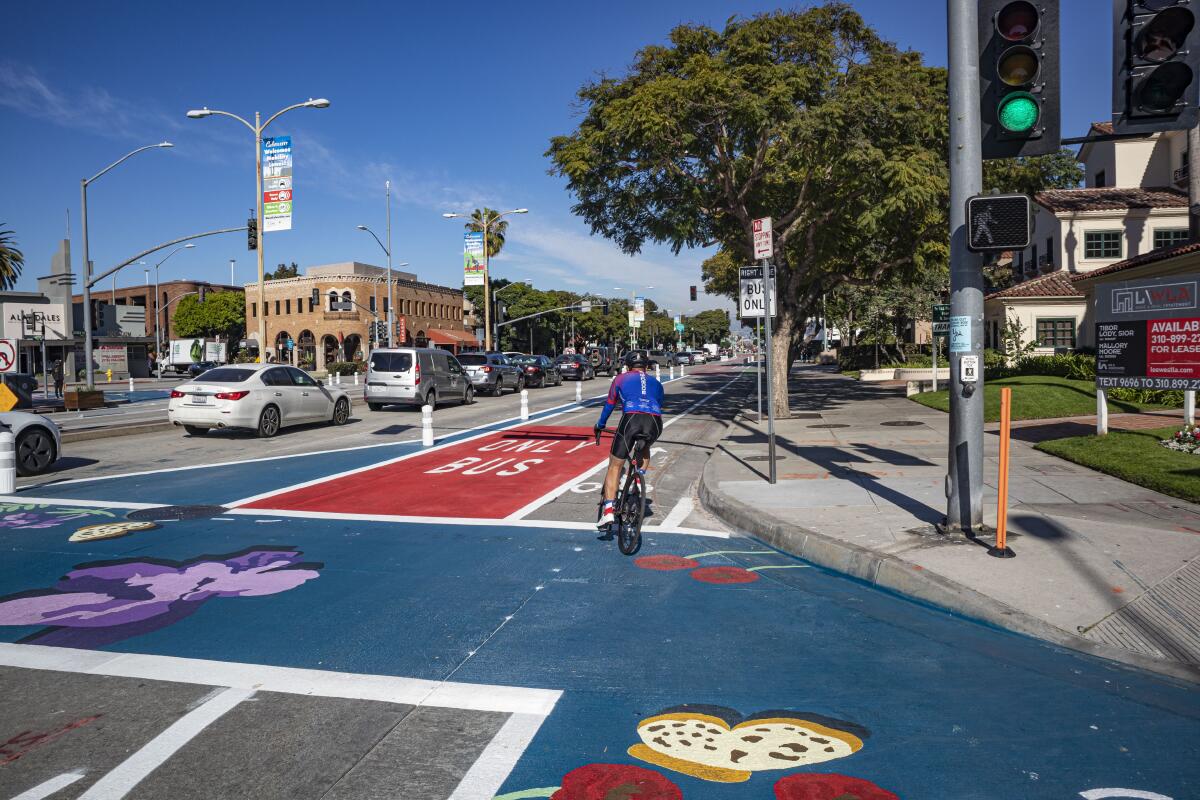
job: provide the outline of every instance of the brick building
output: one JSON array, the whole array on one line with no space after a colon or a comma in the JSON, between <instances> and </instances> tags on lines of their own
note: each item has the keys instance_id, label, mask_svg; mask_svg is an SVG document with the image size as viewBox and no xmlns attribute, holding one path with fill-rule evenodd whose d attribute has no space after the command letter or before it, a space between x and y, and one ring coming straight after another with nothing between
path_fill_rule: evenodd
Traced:
<instances>
[{"instance_id":1,"label":"brick building","mask_svg":"<svg viewBox=\"0 0 1200 800\"><path fill-rule=\"evenodd\" d=\"M354 261L306 268L304 276L268 281L265 285L266 300L265 317L268 354L321 371L332 361L364 359L371 348L370 327L376 316L385 322L388 309L394 302L396 327L403 330L403 341L394 333L395 344L441 347L453 351L478 348L478 341L464 326L464 298L461 290L418 281L415 274L393 270L392 298L387 298L387 269ZM257 337L259 307L257 283L246 284L247 337ZM281 358L289 340L295 343L289 357ZM315 288L320 301L315 305L311 299Z\"/></svg>"},{"instance_id":2,"label":"brick building","mask_svg":"<svg viewBox=\"0 0 1200 800\"><path fill-rule=\"evenodd\" d=\"M153 308L155 288L154 284L105 290L98 287L91 292L92 314L94 333L105 333L101 327L103 320L116 315L104 313L107 306L131 306L145 309L144 336L152 342L159 341L158 332L162 332L161 341L165 342L177 337L174 327L174 316L179 299L190 294L197 294L201 285L214 292L228 291L243 292L242 287L191 280L174 280L158 283L159 298L157 319ZM76 294L73 298L77 328L82 329L82 294Z\"/></svg>"}]
</instances>

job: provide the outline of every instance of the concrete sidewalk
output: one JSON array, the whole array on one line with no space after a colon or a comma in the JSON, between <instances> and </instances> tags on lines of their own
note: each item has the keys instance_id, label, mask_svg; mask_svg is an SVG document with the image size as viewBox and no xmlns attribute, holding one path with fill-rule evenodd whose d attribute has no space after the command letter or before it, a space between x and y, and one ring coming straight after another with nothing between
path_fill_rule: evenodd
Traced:
<instances>
[{"instance_id":1,"label":"concrete sidewalk","mask_svg":"<svg viewBox=\"0 0 1200 800\"><path fill-rule=\"evenodd\" d=\"M875 584L998 625L1096 655L1200 682L1200 508L1041 453L1015 435L1011 450L1009 544L1018 557L1004 561L986 555L990 540L940 535L934 527L945 515L947 415L906 399L902 388L863 384L819 367L797 366L791 375L791 419L777 421L778 483L767 484L765 425L754 422L753 395L706 466L699 495L709 510L728 523L798 556ZM985 436L985 523L995 525L998 436Z\"/></svg>"}]
</instances>

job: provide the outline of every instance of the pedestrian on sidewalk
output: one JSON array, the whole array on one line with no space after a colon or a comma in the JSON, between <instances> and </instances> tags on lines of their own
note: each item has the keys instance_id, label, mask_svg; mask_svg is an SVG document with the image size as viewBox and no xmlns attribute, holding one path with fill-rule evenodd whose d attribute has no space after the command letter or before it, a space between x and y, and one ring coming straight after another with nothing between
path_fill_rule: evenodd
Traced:
<instances>
[{"instance_id":1,"label":"pedestrian on sidewalk","mask_svg":"<svg viewBox=\"0 0 1200 800\"><path fill-rule=\"evenodd\" d=\"M51 375L53 380L55 396L59 398L63 398L63 391L65 379L63 363L61 359L56 359L51 370Z\"/></svg>"}]
</instances>

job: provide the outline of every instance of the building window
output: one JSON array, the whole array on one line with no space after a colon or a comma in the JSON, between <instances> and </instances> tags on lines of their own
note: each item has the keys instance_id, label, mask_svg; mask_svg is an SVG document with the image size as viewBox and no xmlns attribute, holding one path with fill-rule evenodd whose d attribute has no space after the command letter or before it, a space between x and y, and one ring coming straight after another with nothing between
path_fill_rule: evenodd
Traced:
<instances>
[{"instance_id":1,"label":"building window","mask_svg":"<svg viewBox=\"0 0 1200 800\"><path fill-rule=\"evenodd\" d=\"M264 302L264 317L268 317L270 314L270 306L269 302Z\"/></svg>"},{"instance_id":2,"label":"building window","mask_svg":"<svg viewBox=\"0 0 1200 800\"><path fill-rule=\"evenodd\" d=\"M385 314L389 313L390 304L389 300L386 296L383 300L383 313Z\"/></svg>"},{"instance_id":3,"label":"building window","mask_svg":"<svg viewBox=\"0 0 1200 800\"><path fill-rule=\"evenodd\" d=\"M291 302L288 298L285 302L285 313L289 315L291 314Z\"/></svg>"},{"instance_id":4,"label":"building window","mask_svg":"<svg viewBox=\"0 0 1200 800\"><path fill-rule=\"evenodd\" d=\"M1052 265L1053 263L1054 238L1052 236L1046 238L1045 253L1045 258L1047 265Z\"/></svg>"},{"instance_id":5,"label":"building window","mask_svg":"<svg viewBox=\"0 0 1200 800\"><path fill-rule=\"evenodd\" d=\"M342 308L346 311L353 311L354 307L352 303L352 294L348 291L344 291L342 294Z\"/></svg>"},{"instance_id":6,"label":"building window","mask_svg":"<svg viewBox=\"0 0 1200 800\"><path fill-rule=\"evenodd\" d=\"M252 301L251 306L251 318L257 318L257 303Z\"/></svg>"},{"instance_id":7,"label":"building window","mask_svg":"<svg viewBox=\"0 0 1200 800\"><path fill-rule=\"evenodd\" d=\"M332 312L338 310L339 296L336 291L330 291L328 296L329 304L329 308L328 310Z\"/></svg>"},{"instance_id":8,"label":"building window","mask_svg":"<svg viewBox=\"0 0 1200 800\"><path fill-rule=\"evenodd\" d=\"M1031 245L1031 261L1030 266L1036 271L1038 263L1038 248L1036 244Z\"/></svg>"},{"instance_id":9,"label":"building window","mask_svg":"<svg viewBox=\"0 0 1200 800\"><path fill-rule=\"evenodd\" d=\"M1074 349L1076 344L1076 328L1077 324L1075 318L1037 318L1036 323L1036 337L1041 347Z\"/></svg>"},{"instance_id":10,"label":"building window","mask_svg":"<svg viewBox=\"0 0 1200 800\"><path fill-rule=\"evenodd\" d=\"M281 301L277 300L275 302L275 313L278 317L281 313Z\"/></svg>"},{"instance_id":11,"label":"building window","mask_svg":"<svg viewBox=\"0 0 1200 800\"><path fill-rule=\"evenodd\" d=\"M1106 188L1106 170L1101 170L1095 175L1094 184L1094 188Z\"/></svg>"},{"instance_id":12,"label":"building window","mask_svg":"<svg viewBox=\"0 0 1200 800\"><path fill-rule=\"evenodd\" d=\"M372 313L376 313L376 298L372 295L369 299L369 308Z\"/></svg>"},{"instance_id":13,"label":"building window","mask_svg":"<svg viewBox=\"0 0 1200 800\"><path fill-rule=\"evenodd\" d=\"M1187 243L1189 239L1189 230L1185 228L1183 229L1155 229L1153 235L1154 249L1168 247L1172 247Z\"/></svg>"},{"instance_id":14,"label":"building window","mask_svg":"<svg viewBox=\"0 0 1200 800\"><path fill-rule=\"evenodd\" d=\"M304 298L300 297L302 298L297 298L296 309L296 313L303 313L304 307Z\"/></svg>"},{"instance_id":15,"label":"building window","mask_svg":"<svg viewBox=\"0 0 1200 800\"><path fill-rule=\"evenodd\" d=\"M1085 231L1085 251L1084 258L1089 259L1120 259L1122 254L1122 231Z\"/></svg>"}]
</instances>

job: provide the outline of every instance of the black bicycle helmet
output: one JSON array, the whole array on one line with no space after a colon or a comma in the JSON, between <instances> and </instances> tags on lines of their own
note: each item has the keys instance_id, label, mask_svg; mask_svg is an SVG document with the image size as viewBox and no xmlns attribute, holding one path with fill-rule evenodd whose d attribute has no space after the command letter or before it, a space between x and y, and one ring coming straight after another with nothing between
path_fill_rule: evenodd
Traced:
<instances>
[{"instance_id":1,"label":"black bicycle helmet","mask_svg":"<svg viewBox=\"0 0 1200 800\"><path fill-rule=\"evenodd\" d=\"M649 361L644 351L634 350L627 353L624 360L625 366L629 369L645 369L649 366Z\"/></svg>"}]
</instances>

